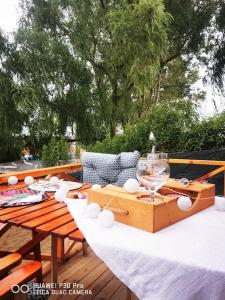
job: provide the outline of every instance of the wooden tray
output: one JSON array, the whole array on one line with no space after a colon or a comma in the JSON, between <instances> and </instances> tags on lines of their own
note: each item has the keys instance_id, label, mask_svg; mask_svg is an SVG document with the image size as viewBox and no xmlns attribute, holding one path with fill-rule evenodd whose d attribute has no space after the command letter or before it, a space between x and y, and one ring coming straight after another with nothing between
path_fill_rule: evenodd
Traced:
<instances>
[{"instance_id":1,"label":"wooden tray","mask_svg":"<svg viewBox=\"0 0 225 300\"><path fill-rule=\"evenodd\" d=\"M215 191L215 187L213 184L209 184L194 182L187 187L183 187L178 183L170 179L167 184L160 190L160 195L156 196L155 202L145 202L141 197L147 193L140 193L128 194L123 188L117 187L106 187L96 190L87 190L89 202L95 202L99 203L101 207L105 207L108 204L107 208L113 211L118 222L133 226L146 231L152 232L156 232L166 227L190 216L200 211L205 209L214 204ZM176 193L181 193L188 194L191 198L193 204L191 208L186 211L180 210L177 204L177 198Z\"/></svg>"}]
</instances>

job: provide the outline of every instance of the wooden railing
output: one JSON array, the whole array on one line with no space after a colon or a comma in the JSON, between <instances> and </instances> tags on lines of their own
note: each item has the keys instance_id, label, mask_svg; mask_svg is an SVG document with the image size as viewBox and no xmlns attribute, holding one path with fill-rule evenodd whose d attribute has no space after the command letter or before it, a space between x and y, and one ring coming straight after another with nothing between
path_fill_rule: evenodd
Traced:
<instances>
[{"instance_id":1,"label":"wooden railing","mask_svg":"<svg viewBox=\"0 0 225 300\"><path fill-rule=\"evenodd\" d=\"M70 164L62 166L58 166L45 168L28 170L15 172L12 172L0 175L0 184L5 183L6 183L9 177L14 175L18 177L19 180L23 180L25 177L29 175L35 177L42 177L47 175L51 175L63 173L67 173L71 172L75 170L79 170L83 167L81 163L76 163L74 164ZM221 172L224 172L224 176L225 174L225 161L204 160L184 159L169 159L169 163L172 164L185 164L213 166L219 166L216 169L194 180L197 181L202 181L212 177L216 175ZM224 196L225 194L225 175L224 177Z\"/></svg>"},{"instance_id":2,"label":"wooden railing","mask_svg":"<svg viewBox=\"0 0 225 300\"><path fill-rule=\"evenodd\" d=\"M204 160L185 159L169 159L169 163L172 164L190 164L194 165L219 166L219 167L212 171L194 180L195 181L202 181L212 177L222 172L224 172L224 197L225 195L225 161Z\"/></svg>"},{"instance_id":3,"label":"wooden railing","mask_svg":"<svg viewBox=\"0 0 225 300\"><path fill-rule=\"evenodd\" d=\"M82 164L80 163L73 163L75 164L71 164L60 166L50 167L37 169L25 170L23 171L13 172L2 174L0 174L0 184L5 183L7 182L9 177L12 176L17 176L19 180L23 180L25 177L29 175L29 176L38 177L42 177L48 175L56 175L56 174L72 172L76 170L80 170L82 166Z\"/></svg>"}]
</instances>

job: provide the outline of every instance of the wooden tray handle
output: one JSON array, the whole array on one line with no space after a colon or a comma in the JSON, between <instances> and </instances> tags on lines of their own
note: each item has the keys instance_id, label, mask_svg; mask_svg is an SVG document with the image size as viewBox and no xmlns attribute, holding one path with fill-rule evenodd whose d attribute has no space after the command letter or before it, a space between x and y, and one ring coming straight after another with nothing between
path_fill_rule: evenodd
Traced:
<instances>
[{"instance_id":1,"label":"wooden tray handle","mask_svg":"<svg viewBox=\"0 0 225 300\"><path fill-rule=\"evenodd\" d=\"M123 215L129 215L129 211L127 210L122 209L118 208L104 206L103 209L107 209L114 213L120 214Z\"/></svg>"}]
</instances>

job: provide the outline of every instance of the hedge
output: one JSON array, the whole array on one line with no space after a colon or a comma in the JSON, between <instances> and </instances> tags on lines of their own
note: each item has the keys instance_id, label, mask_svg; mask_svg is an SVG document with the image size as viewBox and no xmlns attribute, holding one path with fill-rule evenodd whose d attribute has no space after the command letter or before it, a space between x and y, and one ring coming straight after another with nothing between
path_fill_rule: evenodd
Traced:
<instances>
[{"instance_id":1,"label":"hedge","mask_svg":"<svg viewBox=\"0 0 225 300\"><path fill-rule=\"evenodd\" d=\"M23 141L21 137L7 137L4 136L0 137L0 163L8 162L10 161L14 161L20 159L22 151L23 145Z\"/></svg>"},{"instance_id":2,"label":"hedge","mask_svg":"<svg viewBox=\"0 0 225 300\"><path fill-rule=\"evenodd\" d=\"M205 120L199 121L197 116L195 107L190 103L183 101L155 106L145 118L139 121L134 125L127 126L124 132L124 134L118 135L111 139L108 137L104 140L88 147L88 151L108 153L115 153L138 150L143 154L150 151L152 144L149 140L149 134L152 130L155 136L157 148L158 151L173 152L177 152L198 150L202 150L225 147L225 113L219 114Z\"/></svg>"}]
</instances>

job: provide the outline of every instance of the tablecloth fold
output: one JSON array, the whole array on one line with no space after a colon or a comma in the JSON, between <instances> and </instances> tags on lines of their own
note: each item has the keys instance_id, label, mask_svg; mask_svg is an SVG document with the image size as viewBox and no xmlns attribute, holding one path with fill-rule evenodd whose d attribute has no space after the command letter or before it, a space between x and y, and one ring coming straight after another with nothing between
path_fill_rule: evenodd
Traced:
<instances>
[{"instance_id":1,"label":"tablecloth fold","mask_svg":"<svg viewBox=\"0 0 225 300\"><path fill-rule=\"evenodd\" d=\"M86 200L75 200L67 199L66 201L69 210L93 251L101 258L118 278L123 282L136 294L138 298L145 300L221 300L225 300L225 212L216 211L214 206L197 214L158 232L153 234L116 222L112 228L105 228L101 227L97 219L89 219L85 214L85 209L87 204Z\"/></svg>"}]
</instances>

